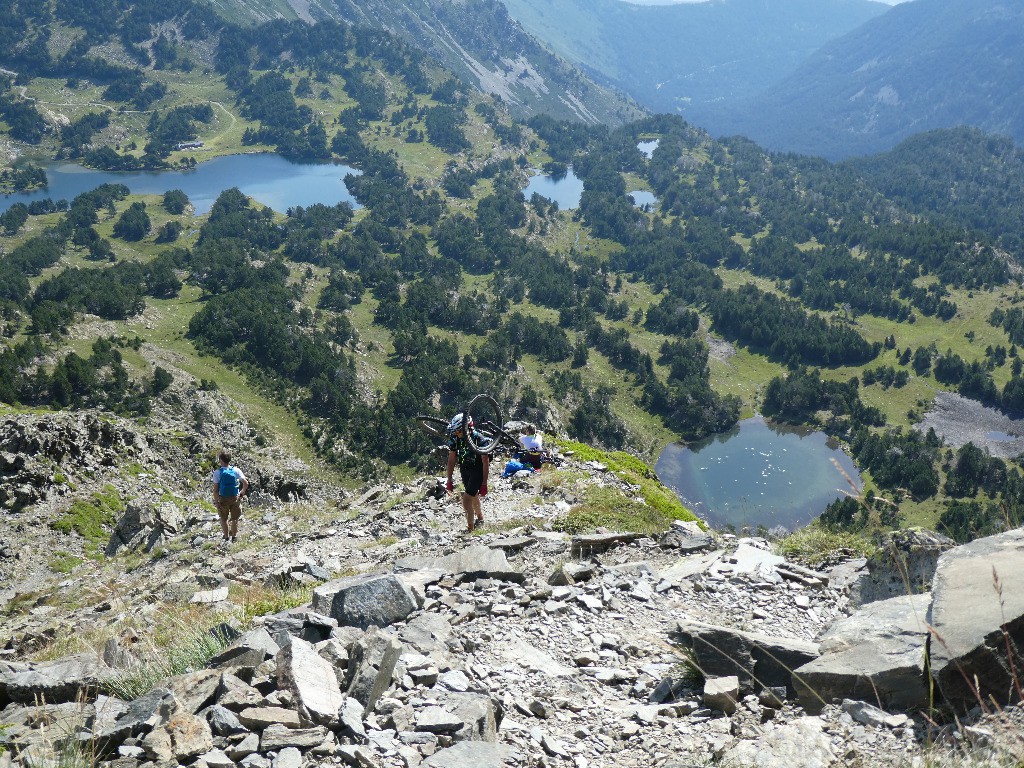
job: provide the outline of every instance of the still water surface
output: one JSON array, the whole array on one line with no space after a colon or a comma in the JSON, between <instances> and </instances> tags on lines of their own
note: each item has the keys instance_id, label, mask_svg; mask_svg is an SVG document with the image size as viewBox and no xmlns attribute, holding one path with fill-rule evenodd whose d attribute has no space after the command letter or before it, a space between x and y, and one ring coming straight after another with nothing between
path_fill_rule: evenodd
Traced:
<instances>
[{"instance_id":1,"label":"still water surface","mask_svg":"<svg viewBox=\"0 0 1024 768\"><path fill-rule=\"evenodd\" d=\"M652 192L643 190L628 191L628 195L633 198L634 207L642 208L646 205L651 205L652 209L657 203L657 198Z\"/></svg>"},{"instance_id":2,"label":"still water surface","mask_svg":"<svg viewBox=\"0 0 1024 768\"><path fill-rule=\"evenodd\" d=\"M576 177L570 165L565 176L555 176L538 171L534 173L524 191L525 198L529 200L533 194L537 193L544 197L557 202L560 210L574 209L579 207L583 186L583 181Z\"/></svg>"},{"instance_id":3,"label":"still water surface","mask_svg":"<svg viewBox=\"0 0 1024 768\"><path fill-rule=\"evenodd\" d=\"M659 139L640 141L637 145L638 150L642 153L649 159L653 156L654 150L659 146Z\"/></svg>"},{"instance_id":4,"label":"still water surface","mask_svg":"<svg viewBox=\"0 0 1024 768\"><path fill-rule=\"evenodd\" d=\"M737 529L762 525L769 529L781 526L789 531L804 526L822 513L827 505L852 490L842 471L860 487L860 478L852 459L833 441L823 433L770 424L759 416L742 421L730 431L687 446L672 443L664 449L656 465L658 477L678 495L683 502L715 527L733 526Z\"/></svg>"},{"instance_id":5,"label":"still water surface","mask_svg":"<svg viewBox=\"0 0 1024 768\"><path fill-rule=\"evenodd\" d=\"M55 163L46 167L48 187L30 192L0 195L0 213L15 203L47 198L70 201L79 194L94 189L103 183L124 184L135 194L161 194L172 189L181 189L187 194L198 215L208 213L213 203L224 189L235 187L264 205L282 213L291 207L300 206L307 207L316 203L331 205L347 200L356 208L360 207L344 185L343 179L348 172L359 176L361 172L346 165L329 163L299 164L275 154L262 153L224 156L200 163L195 169L185 171L125 172L112 172L89 169L75 163Z\"/></svg>"}]
</instances>

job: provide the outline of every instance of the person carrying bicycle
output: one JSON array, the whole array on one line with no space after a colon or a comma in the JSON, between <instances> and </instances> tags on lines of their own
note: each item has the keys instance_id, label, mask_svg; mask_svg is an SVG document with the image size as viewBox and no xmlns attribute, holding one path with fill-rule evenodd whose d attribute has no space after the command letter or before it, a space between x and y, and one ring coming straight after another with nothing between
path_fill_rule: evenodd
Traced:
<instances>
[{"instance_id":1,"label":"person carrying bicycle","mask_svg":"<svg viewBox=\"0 0 1024 768\"><path fill-rule=\"evenodd\" d=\"M462 502L467 524L467 532L472 532L476 526L481 525L484 521L480 499L487 494L487 480L489 471L490 457L487 453L478 453L471 447L466 439L465 429L473 430L474 421L470 417L467 424L463 414L459 413L452 418L447 427L449 455L447 465L447 479L446 488L448 492L454 491L453 474L456 464L458 465L463 485ZM474 440L478 439L479 432L473 431Z\"/></svg>"}]
</instances>

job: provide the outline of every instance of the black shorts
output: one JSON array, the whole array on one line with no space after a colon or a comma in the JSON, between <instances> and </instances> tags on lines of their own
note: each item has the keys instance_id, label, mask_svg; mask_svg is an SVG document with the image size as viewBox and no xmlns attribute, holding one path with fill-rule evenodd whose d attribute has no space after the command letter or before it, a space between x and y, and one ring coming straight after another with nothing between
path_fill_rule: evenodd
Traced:
<instances>
[{"instance_id":1,"label":"black shorts","mask_svg":"<svg viewBox=\"0 0 1024 768\"><path fill-rule=\"evenodd\" d=\"M465 493L470 496L476 496L480 490L484 480L483 469L483 461L478 461L471 464L460 464L459 467Z\"/></svg>"}]
</instances>

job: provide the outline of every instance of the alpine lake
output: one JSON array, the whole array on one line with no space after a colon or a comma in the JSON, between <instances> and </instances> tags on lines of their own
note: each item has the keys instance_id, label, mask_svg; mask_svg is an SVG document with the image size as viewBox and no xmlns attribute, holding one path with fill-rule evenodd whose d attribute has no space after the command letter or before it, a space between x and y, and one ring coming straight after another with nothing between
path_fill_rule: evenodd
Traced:
<instances>
[{"instance_id":1,"label":"alpine lake","mask_svg":"<svg viewBox=\"0 0 1024 768\"><path fill-rule=\"evenodd\" d=\"M661 454L654 469L662 482L674 491L685 505L716 528L785 530L793 531L813 521L829 504L847 494L857 494L861 488L861 479L852 459L824 433L769 423L759 416L742 421L729 431L689 445L669 444Z\"/></svg>"},{"instance_id":2,"label":"alpine lake","mask_svg":"<svg viewBox=\"0 0 1024 768\"><path fill-rule=\"evenodd\" d=\"M362 172L347 165L331 163L294 163L276 154L260 153L221 156L198 164L194 169L178 170L123 172L98 171L70 162L51 163L45 167L48 183L45 188L0 196L0 213L17 202L28 203L46 198L71 201L74 197L106 183L126 185L133 194L160 194L179 188L187 195L197 215L208 213L216 199L224 190L235 187L262 204L282 213L293 207L306 207L318 203L330 205L348 201L356 210L361 207L345 187L344 178L349 172L357 176Z\"/></svg>"}]
</instances>

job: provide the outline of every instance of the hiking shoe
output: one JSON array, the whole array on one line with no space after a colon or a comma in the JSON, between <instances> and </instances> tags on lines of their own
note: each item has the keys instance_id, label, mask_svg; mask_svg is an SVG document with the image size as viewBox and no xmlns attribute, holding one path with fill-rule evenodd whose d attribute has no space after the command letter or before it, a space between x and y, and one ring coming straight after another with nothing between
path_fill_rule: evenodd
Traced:
<instances>
[{"instance_id":1,"label":"hiking shoe","mask_svg":"<svg viewBox=\"0 0 1024 768\"><path fill-rule=\"evenodd\" d=\"M485 522L483 518L475 520L474 525L474 529L480 528L484 526Z\"/></svg>"}]
</instances>

